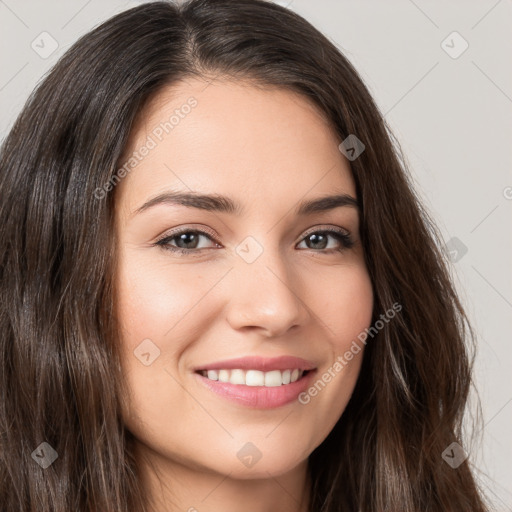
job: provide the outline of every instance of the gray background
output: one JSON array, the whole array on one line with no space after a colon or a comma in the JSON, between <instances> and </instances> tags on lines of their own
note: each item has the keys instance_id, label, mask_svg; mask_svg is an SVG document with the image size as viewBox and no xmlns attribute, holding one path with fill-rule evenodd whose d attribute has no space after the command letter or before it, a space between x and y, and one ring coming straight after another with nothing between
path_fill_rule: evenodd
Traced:
<instances>
[{"instance_id":1,"label":"gray background","mask_svg":"<svg viewBox=\"0 0 512 512\"><path fill-rule=\"evenodd\" d=\"M512 35L512 6L510 0L461 1L405 0L387 2L318 0L285 0L278 2L300 13L330 38L357 67L402 146L411 167L418 192L440 228L451 255L453 275L479 338L479 349L475 369L475 378L483 409L481 443L466 448L475 464L480 468L478 477L499 511L512 511L512 481L510 477L512 453L512 384L510 376L512 367L512 282L511 278L512 246L512 175L511 171L512 99ZM34 86L78 37L114 14L142 2L107 0L38 1L32 0L0 0L0 139L4 138ZM48 57L52 44L59 45Z\"/></svg>"}]
</instances>

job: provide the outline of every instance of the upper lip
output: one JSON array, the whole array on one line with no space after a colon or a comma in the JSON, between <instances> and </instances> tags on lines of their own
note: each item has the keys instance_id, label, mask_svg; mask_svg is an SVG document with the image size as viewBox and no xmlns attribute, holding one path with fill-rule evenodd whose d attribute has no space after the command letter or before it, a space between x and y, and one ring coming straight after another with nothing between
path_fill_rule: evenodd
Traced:
<instances>
[{"instance_id":1,"label":"upper lip","mask_svg":"<svg viewBox=\"0 0 512 512\"><path fill-rule=\"evenodd\" d=\"M302 358L291 356L284 356L269 358L254 356L249 356L238 358L220 361L196 367L194 371L209 370L234 369L267 371L278 370L296 369L303 370L312 370L316 368L313 363Z\"/></svg>"}]
</instances>

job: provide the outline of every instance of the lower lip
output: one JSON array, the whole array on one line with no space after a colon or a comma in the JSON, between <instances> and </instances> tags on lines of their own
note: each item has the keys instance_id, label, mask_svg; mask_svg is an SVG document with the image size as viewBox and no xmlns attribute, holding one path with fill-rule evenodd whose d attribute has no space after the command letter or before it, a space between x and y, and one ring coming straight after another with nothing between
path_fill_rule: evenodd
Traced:
<instances>
[{"instance_id":1,"label":"lower lip","mask_svg":"<svg viewBox=\"0 0 512 512\"><path fill-rule=\"evenodd\" d=\"M315 371L311 370L300 379L292 383L284 385L272 387L239 385L223 382L211 380L197 373L195 375L208 389L229 400L245 406L260 409L269 409L279 407L295 401L301 393L305 391L309 386Z\"/></svg>"}]
</instances>

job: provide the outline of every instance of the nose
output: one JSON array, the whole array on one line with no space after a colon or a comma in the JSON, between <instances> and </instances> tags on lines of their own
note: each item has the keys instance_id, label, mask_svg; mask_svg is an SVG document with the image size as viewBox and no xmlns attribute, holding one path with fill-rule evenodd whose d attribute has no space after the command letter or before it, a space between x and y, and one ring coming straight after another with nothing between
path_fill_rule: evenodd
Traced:
<instances>
[{"instance_id":1,"label":"nose","mask_svg":"<svg viewBox=\"0 0 512 512\"><path fill-rule=\"evenodd\" d=\"M292 268L284 261L277 251L266 250L254 261L250 264L242 258L237 258L234 270L231 275L231 288L227 308L227 320L232 328L238 330L249 329L262 331L266 337L278 337L283 335L291 329L305 324L309 317L309 310L305 302L304 291L301 287L300 276L294 273Z\"/></svg>"}]
</instances>

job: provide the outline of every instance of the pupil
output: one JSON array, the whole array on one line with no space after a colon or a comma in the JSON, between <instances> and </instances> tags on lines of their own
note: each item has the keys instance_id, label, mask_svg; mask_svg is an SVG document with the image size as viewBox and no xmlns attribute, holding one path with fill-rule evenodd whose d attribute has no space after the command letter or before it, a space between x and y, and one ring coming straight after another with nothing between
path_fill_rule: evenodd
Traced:
<instances>
[{"instance_id":1,"label":"pupil","mask_svg":"<svg viewBox=\"0 0 512 512\"><path fill-rule=\"evenodd\" d=\"M323 243L322 245L321 243L321 247L314 247L322 249L326 247L327 236L326 238L326 236L322 234L320 235L316 234L312 234L309 238L310 241L313 241L313 244L318 243L318 239L324 238Z\"/></svg>"},{"instance_id":2,"label":"pupil","mask_svg":"<svg viewBox=\"0 0 512 512\"><path fill-rule=\"evenodd\" d=\"M185 243L186 247L180 247L183 248L195 248L187 246L191 243L193 247L194 245L194 241L197 242L197 235L194 233L184 233L180 235L179 236L179 241ZM191 238L192 240L188 242L186 241L187 237Z\"/></svg>"}]
</instances>

